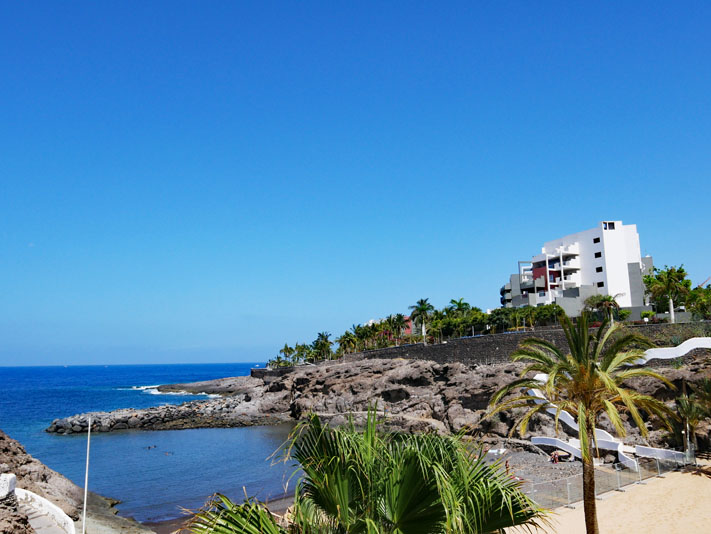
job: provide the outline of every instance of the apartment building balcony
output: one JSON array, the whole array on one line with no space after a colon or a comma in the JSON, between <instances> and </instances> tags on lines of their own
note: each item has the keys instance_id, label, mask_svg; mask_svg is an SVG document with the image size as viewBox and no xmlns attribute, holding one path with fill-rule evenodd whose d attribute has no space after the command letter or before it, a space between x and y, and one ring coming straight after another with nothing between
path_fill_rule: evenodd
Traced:
<instances>
[{"instance_id":1,"label":"apartment building balcony","mask_svg":"<svg viewBox=\"0 0 711 534\"><path fill-rule=\"evenodd\" d=\"M564 260L562 265L564 270L569 271L580 270L580 259L571 259L569 260ZM550 268L550 270L557 271L561 271L561 262L554 262Z\"/></svg>"}]
</instances>

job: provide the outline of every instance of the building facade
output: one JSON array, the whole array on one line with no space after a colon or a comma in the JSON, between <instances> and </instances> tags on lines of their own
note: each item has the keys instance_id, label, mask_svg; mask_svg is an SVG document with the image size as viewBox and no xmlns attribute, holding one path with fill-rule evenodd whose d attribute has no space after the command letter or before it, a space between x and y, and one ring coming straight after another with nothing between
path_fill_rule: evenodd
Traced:
<instances>
[{"instance_id":1,"label":"building facade","mask_svg":"<svg viewBox=\"0 0 711 534\"><path fill-rule=\"evenodd\" d=\"M625 225L620 221L601 221L595 228L546 242L541 249L541 253L532 257L530 261L518 261L518 272L512 275L509 282L501 288L501 302L504 307L536 306L555 303L561 306L569 316L578 316L582 310L586 299L594 295L613 295L620 307L631 310L631 319L638 319L641 311L652 308L646 306L643 276L652 272L653 262L650 256L641 257L639 235L635 224Z\"/></svg>"}]
</instances>

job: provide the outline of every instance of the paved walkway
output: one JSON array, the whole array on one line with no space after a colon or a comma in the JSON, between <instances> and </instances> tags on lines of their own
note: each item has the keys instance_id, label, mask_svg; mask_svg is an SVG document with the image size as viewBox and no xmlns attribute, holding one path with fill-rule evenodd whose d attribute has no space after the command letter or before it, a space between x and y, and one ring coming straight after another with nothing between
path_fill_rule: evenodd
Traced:
<instances>
[{"instance_id":1,"label":"paved walkway","mask_svg":"<svg viewBox=\"0 0 711 534\"><path fill-rule=\"evenodd\" d=\"M634 533L657 534L700 534L710 531L711 519L711 507L708 503L711 496L711 461L699 461L704 463L700 468L664 474L664 478L649 478L644 485L634 485L626 487L624 493L612 492L603 495L597 506L600 534L630 534ZM550 525L546 528L535 530L535 534L585 534L585 529L582 503L577 503L575 509L557 508L551 515ZM508 529L507 532L517 534L524 531L518 529Z\"/></svg>"},{"instance_id":2,"label":"paved walkway","mask_svg":"<svg viewBox=\"0 0 711 534\"><path fill-rule=\"evenodd\" d=\"M28 516L30 524L37 534L66 534L63 529L58 526L51 517L44 514L39 513L25 503L20 503L19 509Z\"/></svg>"}]
</instances>

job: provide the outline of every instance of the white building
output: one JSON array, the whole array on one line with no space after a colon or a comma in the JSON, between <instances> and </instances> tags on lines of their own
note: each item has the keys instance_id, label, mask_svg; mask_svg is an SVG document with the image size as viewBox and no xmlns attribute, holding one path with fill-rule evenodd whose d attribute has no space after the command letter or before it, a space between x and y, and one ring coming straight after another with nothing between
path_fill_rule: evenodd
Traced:
<instances>
[{"instance_id":1,"label":"white building","mask_svg":"<svg viewBox=\"0 0 711 534\"><path fill-rule=\"evenodd\" d=\"M645 306L645 291L642 277L653 269L651 256L641 257L639 236L635 225L625 225L620 221L601 221L595 228L546 242L538 255L533 256L530 261L519 262L518 272L510 277L510 282L501 288L501 303L506 307L535 306L554 303L558 304L570 315L579 315L587 298L597 294L614 296L620 307L632 310L632 318L637 318L642 309L650 309Z\"/></svg>"}]
</instances>

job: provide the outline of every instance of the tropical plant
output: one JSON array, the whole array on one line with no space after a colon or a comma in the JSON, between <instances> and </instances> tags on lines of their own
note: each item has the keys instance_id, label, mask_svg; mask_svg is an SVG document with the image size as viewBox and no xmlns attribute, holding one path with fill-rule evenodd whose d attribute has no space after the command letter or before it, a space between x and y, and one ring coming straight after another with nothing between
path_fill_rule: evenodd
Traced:
<instances>
[{"instance_id":1,"label":"tropical plant","mask_svg":"<svg viewBox=\"0 0 711 534\"><path fill-rule=\"evenodd\" d=\"M291 360L292 355L295 353L294 349L287 344L285 343L284 347L278 352L283 355L286 360Z\"/></svg>"},{"instance_id":2,"label":"tropical plant","mask_svg":"<svg viewBox=\"0 0 711 534\"><path fill-rule=\"evenodd\" d=\"M544 325L557 324L559 315L563 313L563 309L557 304L548 304L541 306L537 306L534 308L535 312L535 321L536 325Z\"/></svg>"},{"instance_id":3,"label":"tropical plant","mask_svg":"<svg viewBox=\"0 0 711 534\"><path fill-rule=\"evenodd\" d=\"M585 300L585 309L590 312L595 311L600 311L609 318L610 323L614 323L614 314L620 308L616 298L622 295L620 294L614 296L608 295L593 295Z\"/></svg>"},{"instance_id":4,"label":"tropical plant","mask_svg":"<svg viewBox=\"0 0 711 534\"><path fill-rule=\"evenodd\" d=\"M497 391L491 399L490 414L516 408L526 408L524 414L512 430L525 434L532 417L552 407L556 409L556 429L561 411L566 410L576 418L583 461L583 491L586 528L588 534L598 534L596 510L594 466L593 462L595 439L594 430L601 415L606 414L618 434L623 437L626 432L620 415L620 411L628 413L643 435L647 433L642 412L659 416L665 425L672 412L662 402L624 387L624 381L636 377L651 377L673 387L664 377L647 368L632 366L637 363L643 349L653 344L638 334L619 332L619 325L608 326L609 322L606 317L595 333L590 332L587 313L583 313L575 326L565 314L560 317L570 352L566 353L552 343L542 339L532 338L523 341L510 357L515 361L529 361L519 378ZM540 398L518 391L522 388L541 390L548 402L538 403ZM531 377L531 373L547 374L543 383Z\"/></svg>"},{"instance_id":5,"label":"tropical plant","mask_svg":"<svg viewBox=\"0 0 711 534\"><path fill-rule=\"evenodd\" d=\"M690 291L686 299L686 309L691 312L694 317L698 319L705 320L711 319L711 286L706 288L698 287Z\"/></svg>"},{"instance_id":6,"label":"tropical plant","mask_svg":"<svg viewBox=\"0 0 711 534\"><path fill-rule=\"evenodd\" d=\"M643 319L647 318L646 319L652 320L655 318L656 314L654 311L646 310L648 311L642 311L641 314L641 318Z\"/></svg>"},{"instance_id":7,"label":"tropical plant","mask_svg":"<svg viewBox=\"0 0 711 534\"><path fill-rule=\"evenodd\" d=\"M489 315L489 324L491 325L495 332L501 332L513 325L515 320L513 316L515 312L515 308L498 308L491 311Z\"/></svg>"},{"instance_id":8,"label":"tropical plant","mask_svg":"<svg viewBox=\"0 0 711 534\"><path fill-rule=\"evenodd\" d=\"M460 315L464 314L471 309L471 306L461 298L459 299L451 299L448 306L446 307L446 311L452 314L456 315Z\"/></svg>"},{"instance_id":9,"label":"tropical plant","mask_svg":"<svg viewBox=\"0 0 711 534\"><path fill-rule=\"evenodd\" d=\"M520 313L522 318L524 322L524 326L526 325L526 321L528 321L530 328L534 329L535 320L536 316L536 308L532 306L528 305L520 308Z\"/></svg>"},{"instance_id":10,"label":"tropical plant","mask_svg":"<svg viewBox=\"0 0 711 534\"><path fill-rule=\"evenodd\" d=\"M265 507L253 501L237 505L220 495L190 521L188 529L197 534L231 534L264 532L269 534L306 533L338 534L355 533L371 534L486 533L502 532L507 527L519 525L533 526L545 519L544 513L521 490L521 483L508 475L499 464L488 464L478 451L470 452L459 438L432 434L392 434L379 431L374 410L370 410L364 432L357 432L352 425L335 429L322 424L315 414L297 427L282 452L284 460L296 460L302 469L303 476L297 485L295 503L288 523L279 525Z\"/></svg>"},{"instance_id":11,"label":"tropical plant","mask_svg":"<svg viewBox=\"0 0 711 534\"><path fill-rule=\"evenodd\" d=\"M435 309L433 305L430 303L428 298L418 300L416 304L408 307L411 311L410 317L413 322L420 325L424 343L426 344L426 324L429 318L429 316Z\"/></svg>"},{"instance_id":12,"label":"tropical plant","mask_svg":"<svg viewBox=\"0 0 711 534\"><path fill-rule=\"evenodd\" d=\"M674 301L681 305L683 298L691 291L691 281L686 278L687 274L682 264L680 267L666 267L662 270L655 268L653 274L644 276L644 281L647 291L658 302L668 298L668 303L671 323L675 323L675 318Z\"/></svg>"},{"instance_id":13,"label":"tropical plant","mask_svg":"<svg viewBox=\"0 0 711 534\"><path fill-rule=\"evenodd\" d=\"M704 410L706 417L711 417L711 379L708 378L704 378L697 383L694 387L694 393Z\"/></svg>"},{"instance_id":14,"label":"tropical plant","mask_svg":"<svg viewBox=\"0 0 711 534\"><path fill-rule=\"evenodd\" d=\"M295 352L294 357L297 362L305 362L312 359L312 350L310 345L306 344L298 343L298 341L295 345Z\"/></svg>"},{"instance_id":15,"label":"tropical plant","mask_svg":"<svg viewBox=\"0 0 711 534\"><path fill-rule=\"evenodd\" d=\"M404 315L400 313L394 314L392 325L396 336L395 339L397 345L399 341L403 334L403 333L407 326L407 321Z\"/></svg>"},{"instance_id":16,"label":"tropical plant","mask_svg":"<svg viewBox=\"0 0 711 534\"><path fill-rule=\"evenodd\" d=\"M332 342L330 339L330 333L326 332L321 332L317 334L317 338L312 344L312 351L316 359L321 360L331 359L332 354L332 349L331 351Z\"/></svg>"},{"instance_id":17,"label":"tropical plant","mask_svg":"<svg viewBox=\"0 0 711 534\"><path fill-rule=\"evenodd\" d=\"M696 435L696 429L699 424L706 416L703 406L699 403L697 398L693 395L690 396L685 394L675 399L677 416L684 426L682 430L684 441L684 450L689 452L691 443L693 443L695 449L699 448Z\"/></svg>"},{"instance_id":18,"label":"tropical plant","mask_svg":"<svg viewBox=\"0 0 711 534\"><path fill-rule=\"evenodd\" d=\"M355 335L350 331L346 331L339 338L335 339L339 346L339 352L348 354L346 353L354 352L357 347L357 339Z\"/></svg>"}]
</instances>

